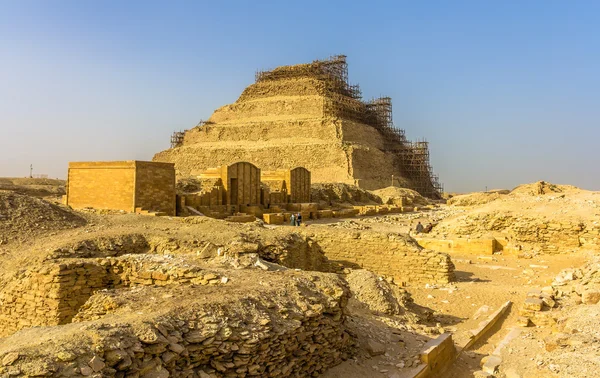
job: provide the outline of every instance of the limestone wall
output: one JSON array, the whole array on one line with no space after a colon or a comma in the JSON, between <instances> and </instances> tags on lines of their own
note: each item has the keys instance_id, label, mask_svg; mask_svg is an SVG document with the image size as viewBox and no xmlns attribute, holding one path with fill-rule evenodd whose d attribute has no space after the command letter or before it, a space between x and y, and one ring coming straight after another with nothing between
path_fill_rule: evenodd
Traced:
<instances>
[{"instance_id":1,"label":"limestone wall","mask_svg":"<svg viewBox=\"0 0 600 378\"><path fill-rule=\"evenodd\" d=\"M137 161L136 166L135 185L136 189L135 196L135 207L147 210L164 212L168 215L175 216L176 212L175 199L176 195L175 188L175 173L174 164L170 163L144 162Z\"/></svg>"},{"instance_id":2,"label":"limestone wall","mask_svg":"<svg viewBox=\"0 0 600 378\"><path fill-rule=\"evenodd\" d=\"M399 169L397 158L394 154L383 152L379 149L369 148L359 145L352 145L349 149L350 163L352 170L352 174L357 180L358 187L369 190L374 190L390 186L392 175L396 177L402 177L403 172Z\"/></svg>"},{"instance_id":3,"label":"limestone wall","mask_svg":"<svg viewBox=\"0 0 600 378\"><path fill-rule=\"evenodd\" d=\"M421 378L438 377L447 371L452 365L456 357L456 349L450 333L444 333L437 338L433 339L426 343L423 350L420 355L420 359L424 366L421 369L413 378Z\"/></svg>"},{"instance_id":4,"label":"limestone wall","mask_svg":"<svg viewBox=\"0 0 600 378\"><path fill-rule=\"evenodd\" d=\"M246 88L236 102L240 102L270 97L274 95L281 96L304 96L325 95L326 91L326 83L315 78L303 77L282 81L260 81L251 85Z\"/></svg>"},{"instance_id":5,"label":"limestone wall","mask_svg":"<svg viewBox=\"0 0 600 378\"><path fill-rule=\"evenodd\" d=\"M172 260L166 266L164 257L153 255L127 255L119 257L111 257L99 259L65 259L40 267L34 267L16 277L0 290L0 337L9 335L20 329L36 326L56 325L69 323L81 307L93 294L100 289L141 285L153 285L162 286L175 283L180 284L192 283L197 284L219 284L219 275L196 268L191 268Z\"/></svg>"},{"instance_id":6,"label":"limestone wall","mask_svg":"<svg viewBox=\"0 0 600 378\"><path fill-rule=\"evenodd\" d=\"M445 253L422 249L410 237L398 234L388 234L366 231L357 231L353 233L333 231L329 231L325 233L320 232L313 236L314 240L320 245L327 258L333 261L350 267L367 269L384 276L393 277L396 282L439 283L447 283L454 280L454 265L449 256Z\"/></svg>"},{"instance_id":7,"label":"limestone wall","mask_svg":"<svg viewBox=\"0 0 600 378\"><path fill-rule=\"evenodd\" d=\"M67 205L76 208L92 207L99 209L113 209L134 212L135 161L119 161L117 162L73 162L69 163L67 186Z\"/></svg>"},{"instance_id":8,"label":"limestone wall","mask_svg":"<svg viewBox=\"0 0 600 378\"><path fill-rule=\"evenodd\" d=\"M492 255L495 251L499 251L503 248L494 238L476 239L456 239L446 240L426 238L416 238L417 241L423 248L432 249L443 252L448 252L464 254Z\"/></svg>"},{"instance_id":9,"label":"limestone wall","mask_svg":"<svg viewBox=\"0 0 600 378\"><path fill-rule=\"evenodd\" d=\"M185 133L184 141L184 145L189 145L197 143L220 142L226 141L232 144L247 141L255 142L260 141L273 141L292 138L317 141L330 141L338 136L339 122L329 119L312 118L299 120L295 119L285 120L244 121L243 123L229 123L207 124L192 129Z\"/></svg>"},{"instance_id":10,"label":"limestone wall","mask_svg":"<svg viewBox=\"0 0 600 378\"><path fill-rule=\"evenodd\" d=\"M227 165L240 160L250 162L266 170L275 170L283 168L293 168L301 165L311 171L311 178L313 182L342 182L354 185L355 181L349 174L349 162L347 152L334 143L323 143L318 143L291 145L287 144L280 144L262 145L258 143L250 143L243 145L196 144L163 151L155 155L154 160L159 161L174 162L178 176L199 175L205 168L222 165ZM329 163L324 165L324 160Z\"/></svg>"},{"instance_id":11,"label":"limestone wall","mask_svg":"<svg viewBox=\"0 0 600 378\"><path fill-rule=\"evenodd\" d=\"M223 122L268 120L270 116L279 119L288 117L291 119L316 118L324 118L324 113L323 109L324 101L324 97L318 96L280 96L264 99L259 99L235 103L221 107L214 112L209 121L218 123Z\"/></svg>"},{"instance_id":12,"label":"limestone wall","mask_svg":"<svg viewBox=\"0 0 600 378\"><path fill-rule=\"evenodd\" d=\"M76 208L92 207L98 209L122 210L129 212L133 212L138 208L152 211L163 212L169 215L175 215L175 172L173 163L164 163L133 161L118 161L114 162L71 162L69 166L67 188L67 205Z\"/></svg>"},{"instance_id":13,"label":"limestone wall","mask_svg":"<svg viewBox=\"0 0 600 378\"><path fill-rule=\"evenodd\" d=\"M466 215L450 221L441 223L434 228L434 232L442 238L446 235L450 238L455 235L460 235L466 238L475 239L490 236L495 237L502 247L517 251L521 247L526 250L537 250L543 253L566 253L574 251L580 248L593 249L600 247L600 225L592 222L584 222L576 219L568 218L557 220L524 217L505 212L491 212L482 214Z\"/></svg>"}]
</instances>

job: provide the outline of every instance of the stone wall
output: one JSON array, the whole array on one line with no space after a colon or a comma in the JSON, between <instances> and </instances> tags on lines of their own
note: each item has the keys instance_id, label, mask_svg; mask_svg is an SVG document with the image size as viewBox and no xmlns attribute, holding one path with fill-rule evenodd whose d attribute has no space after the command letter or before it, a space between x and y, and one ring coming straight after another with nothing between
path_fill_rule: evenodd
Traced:
<instances>
[{"instance_id":1,"label":"stone wall","mask_svg":"<svg viewBox=\"0 0 600 378\"><path fill-rule=\"evenodd\" d=\"M67 205L76 208L94 207L98 209L112 209L133 212L134 208L135 161L119 161L117 162L73 162L69 163L67 187Z\"/></svg>"},{"instance_id":2,"label":"stone wall","mask_svg":"<svg viewBox=\"0 0 600 378\"><path fill-rule=\"evenodd\" d=\"M312 236L322 249L328 259L346 266L371 270L379 275L393 277L396 283L406 282L429 283L447 283L454 280L454 266L448 254L431 250L422 249L414 240L407 235L382 233L367 231L357 231L353 232L328 230L327 232L319 232Z\"/></svg>"},{"instance_id":3,"label":"stone wall","mask_svg":"<svg viewBox=\"0 0 600 378\"><path fill-rule=\"evenodd\" d=\"M442 252L465 254L477 254L490 255L497 251L502 250L502 245L493 238L479 239L455 239L449 240L425 238L414 238L423 248L432 249Z\"/></svg>"},{"instance_id":4,"label":"stone wall","mask_svg":"<svg viewBox=\"0 0 600 378\"><path fill-rule=\"evenodd\" d=\"M170 163L144 162L138 161L136 164L136 174L135 179L136 183L135 202L135 207L146 210L163 212L171 216L176 216L176 205L175 200L176 196L175 185L175 172L174 165Z\"/></svg>"},{"instance_id":5,"label":"stone wall","mask_svg":"<svg viewBox=\"0 0 600 378\"><path fill-rule=\"evenodd\" d=\"M440 237L458 235L475 239L491 236L496 238L505 251L517 252L521 249L538 251L542 253L563 253L572 252L582 247L588 249L596 249L600 247L600 223L586 222L566 217L561 220L556 220L524 217L507 212L495 211L497 212L468 214L460 217L450 222L442 223L435 227L433 232Z\"/></svg>"},{"instance_id":6,"label":"stone wall","mask_svg":"<svg viewBox=\"0 0 600 378\"><path fill-rule=\"evenodd\" d=\"M454 344L450 333L444 333L437 338L431 340L425 344L424 348L420 355L420 359L424 366L421 369L413 378L421 378L438 377L448 370L452 365L456 357L456 348Z\"/></svg>"},{"instance_id":7,"label":"stone wall","mask_svg":"<svg viewBox=\"0 0 600 378\"><path fill-rule=\"evenodd\" d=\"M127 287L139 285L151 285L162 286L176 283L183 284L213 285L220 283L218 275L186 264L177 260L157 255L123 255L125 256L90 259L61 259L46 265L32 268L16 277L0 290L0 337L11 334L20 329L36 326L56 325L69 323L81 307L96 291L107 288Z\"/></svg>"},{"instance_id":8,"label":"stone wall","mask_svg":"<svg viewBox=\"0 0 600 378\"><path fill-rule=\"evenodd\" d=\"M99 209L121 210L133 213L136 209L163 212L169 215L175 215L175 172L173 164L135 161L117 161L115 162L73 162L69 163L66 204L74 208L82 208L89 207Z\"/></svg>"}]
</instances>

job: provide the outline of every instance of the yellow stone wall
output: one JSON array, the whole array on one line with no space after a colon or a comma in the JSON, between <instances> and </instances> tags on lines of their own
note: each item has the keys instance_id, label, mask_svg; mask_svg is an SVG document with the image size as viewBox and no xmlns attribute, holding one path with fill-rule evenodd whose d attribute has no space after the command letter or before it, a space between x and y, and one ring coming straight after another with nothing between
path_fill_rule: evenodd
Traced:
<instances>
[{"instance_id":1,"label":"yellow stone wall","mask_svg":"<svg viewBox=\"0 0 600 378\"><path fill-rule=\"evenodd\" d=\"M163 212L171 216L176 216L176 208L175 173L174 164L170 163L144 162L138 161L136 164L136 186L135 207L146 210Z\"/></svg>"},{"instance_id":2,"label":"yellow stone wall","mask_svg":"<svg viewBox=\"0 0 600 378\"><path fill-rule=\"evenodd\" d=\"M67 190L67 205L77 209L88 207L99 209L121 210L133 213L137 207L151 211L164 212L170 215L175 215L175 174L174 165L170 163L164 163L133 161L117 161L113 162L73 162L69 163Z\"/></svg>"},{"instance_id":3,"label":"yellow stone wall","mask_svg":"<svg viewBox=\"0 0 600 378\"><path fill-rule=\"evenodd\" d=\"M116 161L114 162L73 162L69 164L67 191L67 204L75 209L89 207L100 209L122 210L130 212L134 212L135 161Z\"/></svg>"}]
</instances>

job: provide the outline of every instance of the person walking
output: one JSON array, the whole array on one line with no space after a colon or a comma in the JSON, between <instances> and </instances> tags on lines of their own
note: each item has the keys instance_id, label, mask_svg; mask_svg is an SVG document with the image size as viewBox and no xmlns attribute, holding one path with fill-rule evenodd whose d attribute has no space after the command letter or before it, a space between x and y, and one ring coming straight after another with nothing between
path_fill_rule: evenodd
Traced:
<instances>
[{"instance_id":1,"label":"person walking","mask_svg":"<svg viewBox=\"0 0 600 378\"><path fill-rule=\"evenodd\" d=\"M302 217L301 213L298 213L296 216L296 225L299 226L301 225L302 221Z\"/></svg>"},{"instance_id":2,"label":"person walking","mask_svg":"<svg viewBox=\"0 0 600 378\"><path fill-rule=\"evenodd\" d=\"M290 225L292 226L296 226L296 218L295 214L291 214L290 221Z\"/></svg>"}]
</instances>

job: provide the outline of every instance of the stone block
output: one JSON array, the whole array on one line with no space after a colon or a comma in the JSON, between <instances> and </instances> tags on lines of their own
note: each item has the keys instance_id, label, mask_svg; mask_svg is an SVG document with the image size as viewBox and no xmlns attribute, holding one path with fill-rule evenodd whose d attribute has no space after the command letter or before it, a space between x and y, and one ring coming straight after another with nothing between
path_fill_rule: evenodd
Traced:
<instances>
[{"instance_id":1,"label":"stone block","mask_svg":"<svg viewBox=\"0 0 600 378\"><path fill-rule=\"evenodd\" d=\"M582 296L582 303L587 304L597 304L600 300L600 290L598 289L587 289L583 291Z\"/></svg>"},{"instance_id":2,"label":"stone block","mask_svg":"<svg viewBox=\"0 0 600 378\"><path fill-rule=\"evenodd\" d=\"M541 299L537 298L527 298L523 304L523 308L526 310L537 311L541 311L543 306L543 302Z\"/></svg>"}]
</instances>

